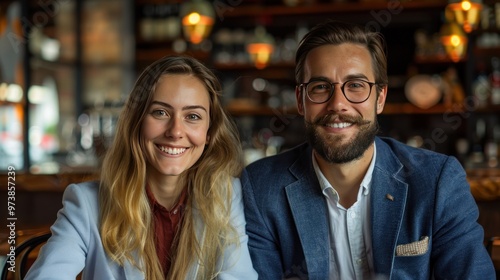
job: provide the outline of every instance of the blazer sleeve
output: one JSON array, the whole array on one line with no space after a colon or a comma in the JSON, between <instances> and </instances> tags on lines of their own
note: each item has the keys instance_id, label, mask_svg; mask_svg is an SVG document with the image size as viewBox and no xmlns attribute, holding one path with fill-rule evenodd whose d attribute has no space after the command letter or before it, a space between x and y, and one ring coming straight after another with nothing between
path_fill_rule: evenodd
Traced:
<instances>
[{"instance_id":1,"label":"blazer sleeve","mask_svg":"<svg viewBox=\"0 0 500 280\"><path fill-rule=\"evenodd\" d=\"M257 272L254 270L248 248L248 236L245 230L246 222L243 209L242 192L240 180L237 178L233 178L233 191L231 207L231 216L230 221L235 228L239 237L239 244L233 244L227 248L226 248L222 258L218 264L221 269L221 273L219 274L217 279L224 280L252 280L258 278Z\"/></svg>"},{"instance_id":2,"label":"blazer sleeve","mask_svg":"<svg viewBox=\"0 0 500 280\"><path fill-rule=\"evenodd\" d=\"M249 249L253 264L259 275L259 279L283 279L282 266L280 252L271 231L264 220L259 209L248 172L244 170L241 177L244 203L244 209L247 222L247 226L246 227L249 238Z\"/></svg>"},{"instance_id":3,"label":"blazer sleeve","mask_svg":"<svg viewBox=\"0 0 500 280\"><path fill-rule=\"evenodd\" d=\"M436 197L433 240L431 262L434 267L434 279L495 279L495 271L490 258L483 243L484 239L484 233L482 228L477 222L479 211L474 199L471 194L469 185L466 179L466 174L458 161L450 156L445 163L440 176Z\"/></svg>"},{"instance_id":4,"label":"blazer sleeve","mask_svg":"<svg viewBox=\"0 0 500 280\"><path fill-rule=\"evenodd\" d=\"M25 279L30 280L35 279L39 280L44 279L49 279L53 280L60 279L74 279L84 269L89 239L89 206L85 196L78 185L71 184L67 187L63 196L63 208L58 212L57 219L51 228L52 235L46 244L42 247L36 260L28 272Z\"/></svg>"}]
</instances>

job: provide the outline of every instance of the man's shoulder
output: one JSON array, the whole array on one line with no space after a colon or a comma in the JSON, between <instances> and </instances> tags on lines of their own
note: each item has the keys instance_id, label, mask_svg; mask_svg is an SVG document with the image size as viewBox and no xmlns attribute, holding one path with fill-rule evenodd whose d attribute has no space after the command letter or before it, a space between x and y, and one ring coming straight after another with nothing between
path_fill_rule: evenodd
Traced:
<instances>
[{"instance_id":1,"label":"man's shoulder","mask_svg":"<svg viewBox=\"0 0 500 280\"><path fill-rule=\"evenodd\" d=\"M377 149L380 151L385 152L385 149L388 148L399 158L405 158L414 159L417 157L421 159L434 160L446 160L449 156L438 152L423 148L419 148L410 146L395 139L387 137L379 137L379 141L376 143L381 147Z\"/></svg>"},{"instance_id":2,"label":"man's shoulder","mask_svg":"<svg viewBox=\"0 0 500 280\"><path fill-rule=\"evenodd\" d=\"M423 178L434 177L435 175L440 173L444 166L451 166L455 169L460 169L462 168L457 159L452 156L447 155L426 149L413 147L391 138L380 137L377 142L377 161L376 166L384 168L391 166L394 168L401 166L406 177L407 176L412 175L421 179Z\"/></svg>"}]
</instances>

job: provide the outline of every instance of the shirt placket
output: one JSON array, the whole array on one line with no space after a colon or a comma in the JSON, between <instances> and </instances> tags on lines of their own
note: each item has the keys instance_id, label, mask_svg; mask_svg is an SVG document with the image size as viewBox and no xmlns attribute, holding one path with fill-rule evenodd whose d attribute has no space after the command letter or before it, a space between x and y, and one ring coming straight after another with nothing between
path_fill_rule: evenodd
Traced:
<instances>
[{"instance_id":1,"label":"shirt placket","mask_svg":"<svg viewBox=\"0 0 500 280\"><path fill-rule=\"evenodd\" d=\"M362 219L358 203L355 203L352 207L348 209L346 217L347 221L347 230L352 262L356 279L364 279L365 272L367 271L367 261L365 252L364 248L365 248L364 244L362 223Z\"/></svg>"}]
</instances>

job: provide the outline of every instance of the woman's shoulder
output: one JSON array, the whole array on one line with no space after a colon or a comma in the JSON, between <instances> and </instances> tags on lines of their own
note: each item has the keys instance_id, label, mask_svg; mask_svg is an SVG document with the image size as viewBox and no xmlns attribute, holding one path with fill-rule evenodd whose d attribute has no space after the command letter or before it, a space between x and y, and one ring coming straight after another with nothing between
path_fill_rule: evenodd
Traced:
<instances>
[{"instance_id":1,"label":"woman's shoulder","mask_svg":"<svg viewBox=\"0 0 500 280\"><path fill-rule=\"evenodd\" d=\"M232 199L233 203L235 200L237 201L242 199L242 187L241 183L240 178L236 177L231 177L232 193Z\"/></svg>"},{"instance_id":2,"label":"woman's shoulder","mask_svg":"<svg viewBox=\"0 0 500 280\"><path fill-rule=\"evenodd\" d=\"M99 181L84 181L86 182L74 183L68 185L65 191L66 192L76 192L89 195L97 195L99 191Z\"/></svg>"},{"instance_id":3,"label":"woman's shoulder","mask_svg":"<svg viewBox=\"0 0 500 280\"><path fill-rule=\"evenodd\" d=\"M231 177L231 183L233 191L237 192L241 192L241 182L239 177Z\"/></svg>"},{"instance_id":4,"label":"woman's shoulder","mask_svg":"<svg viewBox=\"0 0 500 280\"><path fill-rule=\"evenodd\" d=\"M99 181L88 181L86 182L76 183L68 185L65 190L63 197L63 201L74 201L85 202L89 207L93 208L97 205L98 201L99 189Z\"/></svg>"}]
</instances>

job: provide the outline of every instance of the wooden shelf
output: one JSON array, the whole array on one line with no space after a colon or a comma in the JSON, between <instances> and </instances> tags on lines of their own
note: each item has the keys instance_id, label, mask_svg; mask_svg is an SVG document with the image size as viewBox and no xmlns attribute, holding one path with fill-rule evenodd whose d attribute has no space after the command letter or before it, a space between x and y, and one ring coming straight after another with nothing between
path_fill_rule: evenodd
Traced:
<instances>
[{"instance_id":1,"label":"wooden shelf","mask_svg":"<svg viewBox=\"0 0 500 280\"><path fill-rule=\"evenodd\" d=\"M34 55L31 59L31 67L35 68L36 67L50 69L57 69L61 67L76 68L78 63L76 60L64 59L60 59L53 61L46 60L39 56ZM82 66L91 68L92 67L106 68L125 67L129 66L128 64L123 62L109 59L106 60L104 59L101 61L84 60L80 62Z\"/></svg>"},{"instance_id":2,"label":"wooden shelf","mask_svg":"<svg viewBox=\"0 0 500 280\"><path fill-rule=\"evenodd\" d=\"M135 0L135 3L138 5L158 4L179 4L185 2L184 0L171 0L167 1L163 0Z\"/></svg>"},{"instance_id":3,"label":"wooden shelf","mask_svg":"<svg viewBox=\"0 0 500 280\"><path fill-rule=\"evenodd\" d=\"M397 114L441 114L455 112L462 112L463 110L461 106L446 106L443 104L438 104L430 108L426 109L422 109L412 104L408 103L385 103L384 110L382 114L386 115Z\"/></svg>"},{"instance_id":4,"label":"wooden shelf","mask_svg":"<svg viewBox=\"0 0 500 280\"><path fill-rule=\"evenodd\" d=\"M420 64L449 64L466 62L467 61L467 57L462 58L458 61L454 61L446 55L432 55L430 56L415 56L414 61L415 63Z\"/></svg>"},{"instance_id":5,"label":"wooden shelf","mask_svg":"<svg viewBox=\"0 0 500 280\"><path fill-rule=\"evenodd\" d=\"M226 108L231 115L236 117L241 116L270 116L288 114L294 114L294 115L298 114L296 107L286 107L272 108L267 106L255 104L252 100L242 99L234 100L227 105Z\"/></svg>"},{"instance_id":6,"label":"wooden shelf","mask_svg":"<svg viewBox=\"0 0 500 280\"><path fill-rule=\"evenodd\" d=\"M481 113L495 113L496 111L497 115L500 111L500 104L496 105L492 104L489 104L489 105L482 107L475 108L474 112Z\"/></svg>"},{"instance_id":7,"label":"wooden shelf","mask_svg":"<svg viewBox=\"0 0 500 280\"><path fill-rule=\"evenodd\" d=\"M24 105L25 99L24 97L20 102L13 102L4 100L0 100L0 106L20 106Z\"/></svg>"},{"instance_id":8,"label":"wooden shelf","mask_svg":"<svg viewBox=\"0 0 500 280\"><path fill-rule=\"evenodd\" d=\"M494 56L500 56L500 46L496 46L498 47L487 47L489 48L481 47L475 47L474 50L474 54L477 56L485 56L489 57Z\"/></svg>"},{"instance_id":9,"label":"wooden shelf","mask_svg":"<svg viewBox=\"0 0 500 280\"><path fill-rule=\"evenodd\" d=\"M298 114L296 107L289 107L271 108L267 106L255 104L252 100L240 99L229 103L225 108L234 116L271 116L276 115L279 111L280 115L284 113L289 114ZM438 104L428 109L421 109L409 103L386 103L382 115L392 115L399 114L403 115L408 114L408 115L423 114L433 114L456 113L463 112L463 108L458 106L446 106L443 104Z\"/></svg>"},{"instance_id":10,"label":"wooden shelf","mask_svg":"<svg viewBox=\"0 0 500 280\"><path fill-rule=\"evenodd\" d=\"M244 70L242 71L253 70L258 71L273 70L284 69L294 71L295 63L293 62L279 62L277 63L272 63L262 69L257 69L253 64L247 63L216 63L215 62L214 67L219 70Z\"/></svg>"},{"instance_id":11,"label":"wooden shelf","mask_svg":"<svg viewBox=\"0 0 500 280\"><path fill-rule=\"evenodd\" d=\"M169 48L155 48L155 49L136 51L136 61L139 62L148 64L161 58L168 55L180 55L178 53ZM206 52L198 51L187 51L180 54L189 55L202 61L206 61L210 58L210 53Z\"/></svg>"},{"instance_id":12,"label":"wooden shelf","mask_svg":"<svg viewBox=\"0 0 500 280\"><path fill-rule=\"evenodd\" d=\"M293 85L294 77L294 63L286 63L277 63L271 64L266 67L262 69L257 69L254 65L245 63L225 64L217 63L213 65L214 69L215 69L219 72L226 74L231 73L236 74L240 76L260 78L277 81L278 80L286 81L287 84Z\"/></svg>"},{"instance_id":13,"label":"wooden shelf","mask_svg":"<svg viewBox=\"0 0 500 280\"><path fill-rule=\"evenodd\" d=\"M20 192L25 191L30 192L34 191L53 192L62 192L70 183L78 183L91 180L96 180L98 177L96 171L77 172L54 174L38 174L20 173L18 170L15 177L16 187L16 192ZM0 174L0 178L3 182L7 182L7 174ZM5 189L2 191L6 191L6 187Z\"/></svg>"},{"instance_id":14,"label":"wooden shelf","mask_svg":"<svg viewBox=\"0 0 500 280\"><path fill-rule=\"evenodd\" d=\"M344 2L346 3L319 3L308 5L303 5L292 7L288 7L283 5L277 6L253 5L244 5L233 7L233 9L224 13L224 17L232 18L251 17L293 16L304 15L321 15L336 13L350 13L372 11L392 9L397 9L401 7L405 10L433 9L440 8L444 9L449 2L442 0L431 1L429 0L420 1L396 2L400 5L394 5L386 2L378 1Z\"/></svg>"}]
</instances>

